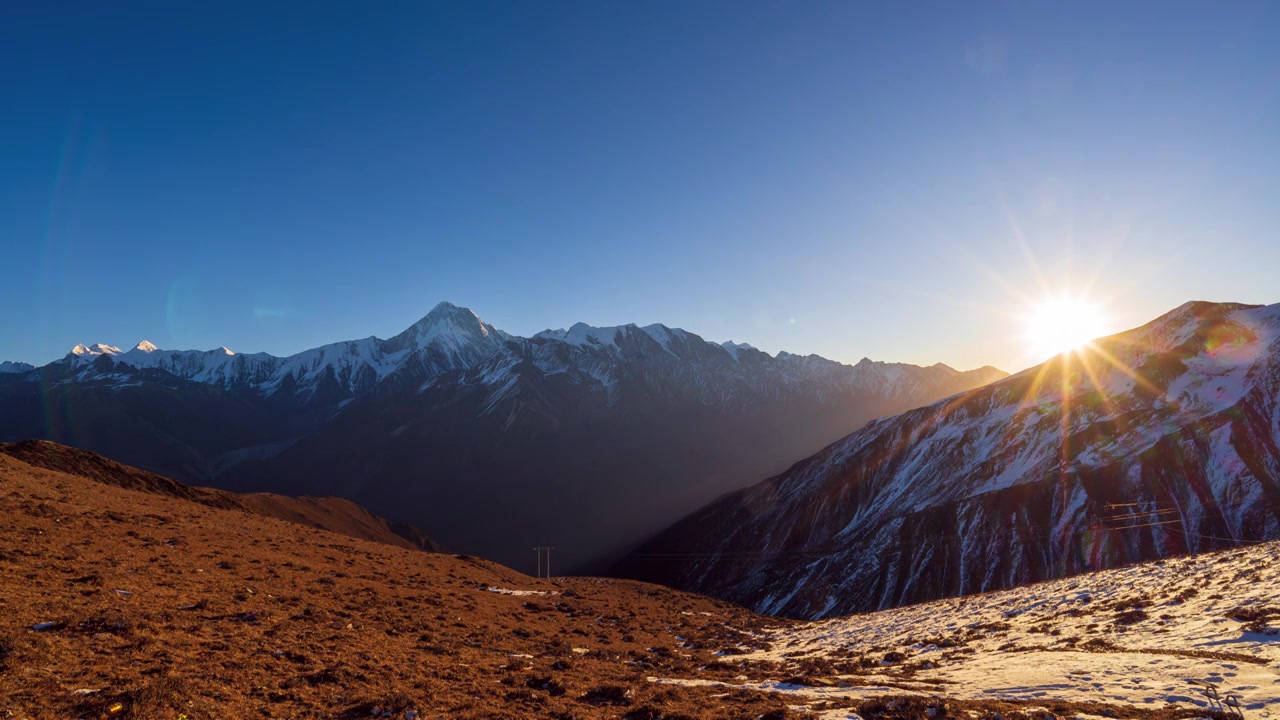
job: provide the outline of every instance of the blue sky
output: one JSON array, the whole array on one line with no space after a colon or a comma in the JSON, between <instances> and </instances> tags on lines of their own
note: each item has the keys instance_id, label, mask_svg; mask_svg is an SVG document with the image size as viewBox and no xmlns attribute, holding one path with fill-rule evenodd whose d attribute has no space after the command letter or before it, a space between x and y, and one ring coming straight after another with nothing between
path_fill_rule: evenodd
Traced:
<instances>
[{"instance_id":1,"label":"blue sky","mask_svg":"<svg viewBox=\"0 0 1280 720\"><path fill-rule=\"evenodd\" d=\"M776 351L1013 369L1030 364L1018 320L1031 297L1090 288L1120 330L1191 299L1280 302L1280 5L1273 3L1047 3L735 2L557 3L9 3L0 12L0 155L1 358L46 363L81 341L288 353L339 339L393 335L443 299L468 306L504 330L524 334L574 323L659 322Z\"/></svg>"}]
</instances>

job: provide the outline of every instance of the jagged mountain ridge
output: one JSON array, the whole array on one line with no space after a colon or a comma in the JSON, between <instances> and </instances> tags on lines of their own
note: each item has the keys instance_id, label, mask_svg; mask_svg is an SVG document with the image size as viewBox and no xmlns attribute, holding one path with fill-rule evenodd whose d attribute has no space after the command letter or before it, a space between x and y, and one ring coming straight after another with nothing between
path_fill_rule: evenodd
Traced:
<instances>
[{"instance_id":1,"label":"jagged mountain ridge","mask_svg":"<svg viewBox=\"0 0 1280 720\"><path fill-rule=\"evenodd\" d=\"M238 354L224 347L208 351L163 351L145 339L127 352L106 344L76 345L66 357L51 364L68 368L75 380L100 379L107 368L118 371L158 369L183 380L214 385L230 390L247 389L269 397L285 390L299 395L312 394L326 381L336 384L351 397L362 394L387 377L403 370L409 375L426 378L475 367L506 348L507 344L545 346L547 341L562 343L590 354L639 357L630 338L646 335L667 353L681 360L711 360L724 367L730 363L754 366L776 363L783 372L775 380L814 379L824 376L832 383L847 387L858 386L904 397L967 375L940 363L928 368L899 363L876 362L865 358L853 367L814 355L800 356L782 351L774 358L749 345L730 342L714 344L684 330L655 324L640 328L633 324L609 327L593 327L580 322L568 330L547 330L525 339L504 332L481 320L472 310L441 301L426 317L387 341L375 337L334 343L280 358L266 353ZM17 374L35 371L34 365L4 362L4 371ZM973 376L988 379L1005 374L988 366L968 373Z\"/></svg>"},{"instance_id":2,"label":"jagged mountain ridge","mask_svg":"<svg viewBox=\"0 0 1280 720\"><path fill-rule=\"evenodd\" d=\"M720 499L659 534L617 568L618 573L731 599L763 612L800 617L824 617L1008 587L1134 561L1280 537L1280 306L1189 303L1142 327L1101 340L1089 348L933 405L875 421L774 478Z\"/></svg>"},{"instance_id":3,"label":"jagged mountain ridge","mask_svg":"<svg viewBox=\"0 0 1280 720\"><path fill-rule=\"evenodd\" d=\"M1004 376L992 367L969 371L865 361L852 365L782 353L774 357L745 345L711 343L690 332L660 325L593 328L582 324L525 338L503 333L464 309L443 302L414 327L391 339L340 343L286 358L215 353L169 353L144 345L126 353L107 346L88 348L50 365L0 381L0 440L42 437L92 449L170 477L237 490L344 496L388 517L421 526L448 547L524 566L530 543L556 543L568 566L623 549L712 498L771 474L873 418L893 414Z\"/></svg>"}]
</instances>

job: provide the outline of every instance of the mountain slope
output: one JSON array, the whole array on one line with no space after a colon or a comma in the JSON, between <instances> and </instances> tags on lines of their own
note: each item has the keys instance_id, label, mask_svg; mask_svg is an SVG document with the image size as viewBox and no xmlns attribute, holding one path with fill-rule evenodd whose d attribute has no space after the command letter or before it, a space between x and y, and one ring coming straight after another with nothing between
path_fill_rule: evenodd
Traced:
<instances>
[{"instance_id":1,"label":"mountain slope","mask_svg":"<svg viewBox=\"0 0 1280 720\"><path fill-rule=\"evenodd\" d=\"M821 700L876 698L894 687L955 701L1000 699L1038 703L1058 717L1076 717L1069 704L1108 701L1132 706L1128 711L1094 709L1085 718L1134 716L1180 706L1188 716L1238 718L1280 718L1280 543L1272 542L1241 549L1140 564L997 592L815 622L793 623L765 633L758 642L769 649L742 648L734 657L742 663L775 662L783 665L770 679L719 684L722 692L744 689L781 691L790 705ZM898 701L900 711L914 707L919 717L940 717L926 703ZM670 678L665 681L684 686L697 680Z\"/></svg>"},{"instance_id":2,"label":"mountain slope","mask_svg":"<svg viewBox=\"0 0 1280 720\"><path fill-rule=\"evenodd\" d=\"M1066 355L991 385L894 417L875 421L770 480L717 500L653 539L617 568L618 573L728 598L762 612L805 617L822 617L995 589L1136 561L1280 537L1280 308L1191 302L1141 328L1097 341L1093 348Z\"/></svg>"},{"instance_id":3,"label":"mountain slope","mask_svg":"<svg viewBox=\"0 0 1280 720\"><path fill-rule=\"evenodd\" d=\"M78 476L107 485L177 498L221 509L232 509L322 529L370 541L431 552L444 552L444 548L416 528L389 522L342 498L289 497L268 493L238 494L210 488L191 487L167 478L121 464L94 453L45 441L28 441L17 443L0 443L0 453L31 466Z\"/></svg>"},{"instance_id":4,"label":"mountain slope","mask_svg":"<svg viewBox=\"0 0 1280 720\"><path fill-rule=\"evenodd\" d=\"M692 332L660 325L596 327L581 324L524 338L504 333L463 308L444 302L396 337L336 343L284 358L216 351L166 351L144 341L128 352L105 344L77 346L66 358L34 370L0 375L0 441L43 438L89 449L177 480L232 489L346 497L388 518L426 528L447 547L526 567L531 545L556 545L561 569L612 556L716 496L780 470L876 417L896 414L1005 376L991 367L961 373L942 364L927 367L864 361L853 365L783 353L774 357L743 344L708 342Z\"/></svg>"}]
</instances>

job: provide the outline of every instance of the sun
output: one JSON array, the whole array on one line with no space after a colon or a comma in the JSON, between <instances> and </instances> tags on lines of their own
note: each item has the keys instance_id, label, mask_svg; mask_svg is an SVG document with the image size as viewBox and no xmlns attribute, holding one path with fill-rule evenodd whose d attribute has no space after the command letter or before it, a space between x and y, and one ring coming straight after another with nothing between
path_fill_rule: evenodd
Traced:
<instances>
[{"instance_id":1,"label":"sun","mask_svg":"<svg viewBox=\"0 0 1280 720\"><path fill-rule=\"evenodd\" d=\"M1028 351L1039 359L1047 359L1062 353L1076 351L1088 345L1093 339L1108 334L1109 321L1101 306L1082 296L1060 295L1046 298L1032 305L1025 316L1025 332Z\"/></svg>"}]
</instances>

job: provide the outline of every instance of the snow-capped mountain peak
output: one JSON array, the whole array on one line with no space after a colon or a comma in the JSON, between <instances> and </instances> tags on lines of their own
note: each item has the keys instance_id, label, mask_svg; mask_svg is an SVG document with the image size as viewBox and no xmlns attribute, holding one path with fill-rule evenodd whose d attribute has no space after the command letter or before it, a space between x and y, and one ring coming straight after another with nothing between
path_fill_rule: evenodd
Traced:
<instances>
[{"instance_id":1,"label":"snow-capped mountain peak","mask_svg":"<svg viewBox=\"0 0 1280 720\"><path fill-rule=\"evenodd\" d=\"M150 353L159 350L159 348L148 340L141 340L133 349L133 350L146 353Z\"/></svg>"},{"instance_id":2,"label":"snow-capped mountain peak","mask_svg":"<svg viewBox=\"0 0 1280 720\"><path fill-rule=\"evenodd\" d=\"M444 345L456 346L470 342L487 343L504 340L509 336L481 319L473 310L446 302L439 302L428 314L401 333L386 341L394 348L420 349L439 341Z\"/></svg>"},{"instance_id":3,"label":"snow-capped mountain peak","mask_svg":"<svg viewBox=\"0 0 1280 720\"><path fill-rule=\"evenodd\" d=\"M415 358L409 366L422 373L433 375L447 371L471 368L496 353L511 336L484 321L471 309L440 301L428 314L401 333L386 341L370 338L384 358L378 371L379 380Z\"/></svg>"},{"instance_id":4,"label":"snow-capped mountain peak","mask_svg":"<svg viewBox=\"0 0 1280 720\"><path fill-rule=\"evenodd\" d=\"M409 329L421 334L433 332L439 332L444 329L467 330L475 328L483 334L487 334L485 324L473 310L455 305L446 301L441 301L431 311Z\"/></svg>"},{"instance_id":5,"label":"snow-capped mountain peak","mask_svg":"<svg viewBox=\"0 0 1280 720\"><path fill-rule=\"evenodd\" d=\"M118 355L122 352L120 348L100 343L89 346L82 344L78 344L70 350L70 355L83 358L92 358L103 355Z\"/></svg>"}]
</instances>

